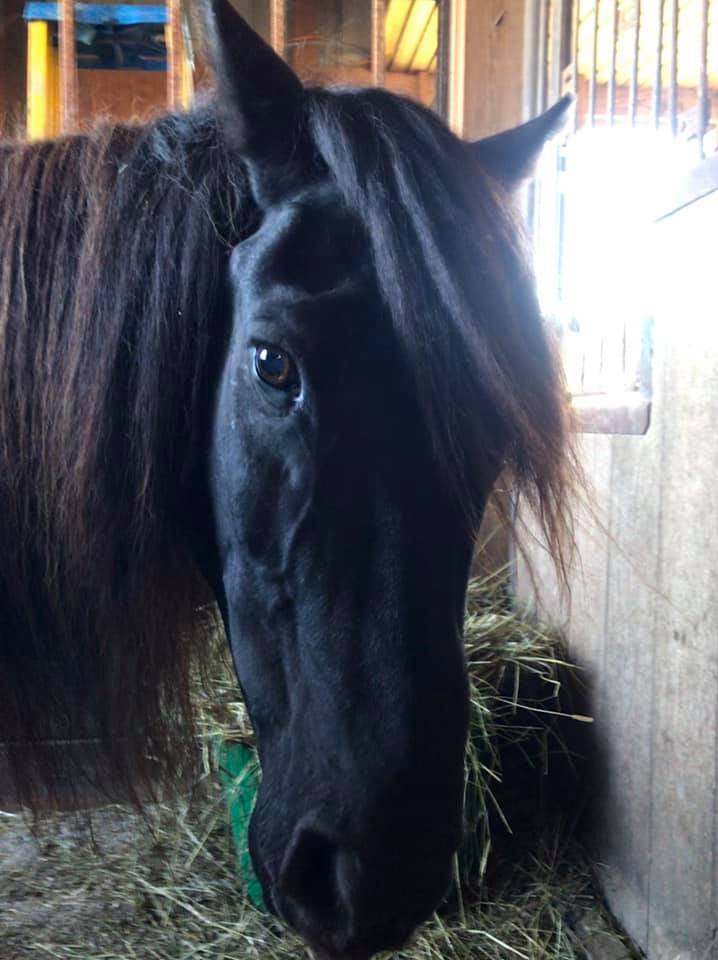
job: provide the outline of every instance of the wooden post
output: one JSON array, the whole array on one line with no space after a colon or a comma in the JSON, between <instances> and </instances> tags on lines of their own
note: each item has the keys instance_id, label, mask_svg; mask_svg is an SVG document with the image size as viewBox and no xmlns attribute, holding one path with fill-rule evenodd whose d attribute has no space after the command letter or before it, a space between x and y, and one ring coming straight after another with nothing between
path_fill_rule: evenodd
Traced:
<instances>
[{"instance_id":1,"label":"wooden post","mask_svg":"<svg viewBox=\"0 0 718 960\"><path fill-rule=\"evenodd\" d=\"M192 104L194 93L194 82L192 65L188 51L186 35L183 28L183 41L181 60L181 104L183 109L189 110Z\"/></svg>"},{"instance_id":2,"label":"wooden post","mask_svg":"<svg viewBox=\"0 0 718 960\"><path fill-rule=\"evenodd\" d=\"M271 0L270 15L270 41L273 48L281 57L285 58L286 48L286 0Z\"/></svg>"},{"instance_id":3,"label":"wooden post","mask_svg":"<svg viewBox=\"0 0 718 960\"><path fill-rule=\"evenodd\" d=\"M466 123L466 103L465 86L466 82L467 14L468 0L452 0L449 6L450 16L448 48L449 60L448 64L447 113L448 124L457 135L463 136ZM478 95L483 97L483 91L479 90Z\"/></svg>"},{"instance_id":4,"label":"wooden post","mask_svg":"<svg viewBox=\"0 0 718 960\"><path fill-rule=\"evenodd\" d=\"M59 35L60 61L60 132L66 134L76 132L78 125L78 84L76 54L74 6L74 0L61 0L61 15Z\"/></svg>"},{"instance_id":5,"label":"wooden post","mask_svg":"<svg viewBox=\"0 0 718 960\"><path fill-rule=\"evenodd\" d=\"M183 105L183 72L182 68L183 50L181 15L181 0L167 0L168 21L165 30L165 38L167 53L167 106L170 111L179 110Z\"/></svg>"},{"instance_id":6,"label":"wooden post","mask_svg":"<svg viewBox=\"0 0 718 960\"><path fill-rule=\"evenodd\" d=\"M371 57L372 83L377 87L384 87L385 83L386 61L386 31L385 26L386 4L385 0L372 0L372 24Z\"/></svg>"}]
</instances>

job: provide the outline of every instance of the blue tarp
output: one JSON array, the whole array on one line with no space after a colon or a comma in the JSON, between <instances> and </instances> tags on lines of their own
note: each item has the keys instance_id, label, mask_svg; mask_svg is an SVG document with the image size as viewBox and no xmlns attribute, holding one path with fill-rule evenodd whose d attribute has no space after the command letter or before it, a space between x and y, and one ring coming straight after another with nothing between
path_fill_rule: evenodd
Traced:
<instances>
[{"instance_id":1,"label":"blue tarp","mask_svg":"<svg viewBox=\"0 0 718 960\"><path fill-rule=\"evenodd\" d=\"M135 6L124 4L103 5L99 4L77 3L75 7L75 19L78 24L105 25L165 24L168 20L166 5L141 5ZM58 2L30 2L25 5L23 16L26 21L59 21L61 17Z\"/></svg>"}]
</instances>

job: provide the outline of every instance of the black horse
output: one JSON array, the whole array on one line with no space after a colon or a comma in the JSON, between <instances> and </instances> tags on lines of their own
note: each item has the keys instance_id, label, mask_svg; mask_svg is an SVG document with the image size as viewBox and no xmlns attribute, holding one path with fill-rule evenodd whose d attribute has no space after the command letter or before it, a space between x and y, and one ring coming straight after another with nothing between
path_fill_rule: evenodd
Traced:
<instances>
[{"instance_id":1,"label":"black horse","mask_svg":"<svg viewBox=\"0 0 718 960\"><path fill-rule=\"evenodd\" d=\"M191 687L214 628L207 599L217 604L258 738L263 779L251 828L251 851L269 905L325 956L360 958L399 945L442 899L462 829L463 755L469 709L460 630L472 543L489 492L499 474L533 504L559 562L573 471L564 394L511 211L511 194L558 123L565 103L522 128L477 144L462 143L431 111L381 90L310 91L223 0L203 5L204 25L219 87L214 105L140 126L116 126L50 142L0 147L0 742L21 798L32 806L46 792L94 773L137 790L190 766Z\"/></svg>"}]
</instances>

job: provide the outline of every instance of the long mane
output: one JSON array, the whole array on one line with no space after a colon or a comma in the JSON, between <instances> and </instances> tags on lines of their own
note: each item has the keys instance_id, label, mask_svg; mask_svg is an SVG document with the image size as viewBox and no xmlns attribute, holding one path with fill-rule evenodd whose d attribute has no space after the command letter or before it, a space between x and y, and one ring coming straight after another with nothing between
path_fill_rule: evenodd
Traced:
<instances>
[{"instance_id":1,"label":"long mane","mask_svg":"<svg viewBox=\"0 0 718 960\"><path fill-rule=\"evenodd\" d=\"M89 771L129 790L183 777L193 755L187 739L193 728L189 678L217 624L207 613L207 590L189 554L187 522L195 510L214 350L220 350L224 267L230 248L253 230L257 219L242 167L231 155L212 109L134 127L110 127L85 135L40 144L0 146L0 753L5 752L22 801L35 805L47 789L82 784ZM458 140L429 111L380 91L314 91L306 93L306 126L319 158L366 229L380 287L415 381L438 459L470 517L479 512L488 487L501 470L534 507L559 565L564 564L574 472L561 376L541 318L508 196L474 163ZM78 755L56 745L81 742Z\"/></svg>"},{"instance_id":2,"label":"long mane","mask_svg":"<svg viewBox=\"0 0 718 960\"><path fill-rule=\"evenodd\" d=\"M194 483L201 447L203 397L222 293L223 264L231 248L249 228L252 212L241 167L230 161L214 113L203 111L180 117L167 116L147 126L105 127L88 135L29 145L6 145L0 154L0 475L0 741L22 802L84 788L87 770L96 775L97 785L141 790L186 771L192 754L183 735L192 727L189 688L191 650L202 651L213 623L201 612L207 593L189 556L187 523L194 507Z\"/></svg>"}]
</instances>

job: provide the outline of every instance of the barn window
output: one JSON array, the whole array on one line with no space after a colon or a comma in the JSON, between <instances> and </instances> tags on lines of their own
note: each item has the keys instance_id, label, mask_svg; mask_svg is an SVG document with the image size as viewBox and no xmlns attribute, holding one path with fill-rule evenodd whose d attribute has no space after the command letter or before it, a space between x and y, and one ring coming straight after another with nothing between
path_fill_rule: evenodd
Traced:
<instances>
[{"instance_id":1,"label":"barn window","mask_svg":"<svg viewBox=\"0 0 718 960\"><path fill-rule=\"evenodd\" d=\"M718 101L718 0L543 0L531 5L534 63L529 65L528 114L537 114L566 91L576 96L575 120L568 138L545 155L529 203L543 309L560 331L569 386L584 429L593 432L644 433L649 424L651 391L652 227L669 184L698 165L718 161L717 111Z\"/></svg>"}]
</instances>

